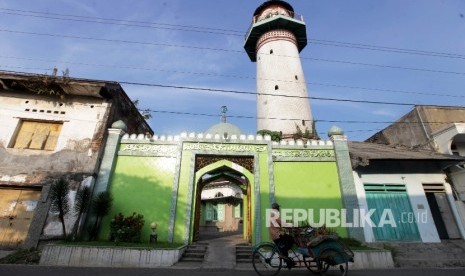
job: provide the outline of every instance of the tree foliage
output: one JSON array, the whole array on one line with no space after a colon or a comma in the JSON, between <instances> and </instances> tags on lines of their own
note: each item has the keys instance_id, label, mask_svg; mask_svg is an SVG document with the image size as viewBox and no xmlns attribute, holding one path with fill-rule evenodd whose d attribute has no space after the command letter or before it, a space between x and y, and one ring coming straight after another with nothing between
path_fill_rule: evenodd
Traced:
<instances>
[{"instance_id":1,"label":"tree foliage","mask_svg":"<svg viewBox=\"0 0 465 276\"><path fill-rule=\"evenodd\" d=\"M50 190L51 206L51 211L59 214L59 218L61 222L62 226L63 234L64 238L66 235L66 229L64 217L68 213L70 208L69 204L69 200L68 196L70 188L69 186L69 182L62 178L58 179L52 185Z\"/></svg>"},{"instance_id":2,"label":"tree foliage","mask_svg":"<svg viewBox=\"0 0 465 276\"><path fill-rule=\"evenodd\" d=\"M72 235L73 235L73 239L75 239L77 234L79 223L81 219L83 213L85 213L88 209L90 205L91 201L91 192L90 187L86 186L85 186L80 189L77 192L75 200L74 210L77 217L76 221L74 225Z\"/></svg>"},{"instance_id":3,"label":"tree foliage","mask_svg":"<svg viewBox=\"0 0 465 276\"><path fill-rule=\"evenodd\" d=\"M97 194L97 195L92 201L92 205L91 209L92 213L95 217L94 225L93 226L91 232L91 240L97 238L97 236L101 221L102 220L104 216L108 214L111 208L113 200L111 196L108 192L104 191L106 192L101 192Z\"/></svg>"},{"instance_id":4,"label":"tree foliage","mask_svg":"<svg viewBox=\"0 0 465 276\"><path fill-rule=\"evenodd\" d=\"M265 129L257 131L257 134L264 136L266 135L270 135L272 141L280 142L282 139L282 132L280 131L273 131Z\"/></svg>"}]
</instances>

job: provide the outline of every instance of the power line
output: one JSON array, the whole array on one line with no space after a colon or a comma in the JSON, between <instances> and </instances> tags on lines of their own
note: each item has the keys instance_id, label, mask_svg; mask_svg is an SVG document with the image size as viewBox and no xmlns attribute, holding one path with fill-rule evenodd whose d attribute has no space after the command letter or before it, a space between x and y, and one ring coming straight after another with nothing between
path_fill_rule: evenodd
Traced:
<instances>
[{"instance_id":1,"label":"power line","mask_svg":"<svg viewBox=\"0 0 465 276\"><path fill-rule=\"evenodd\" d=\"M12 68L24 70L41 70L46 71L54 69L52 68L46 68L30 67L16 66L4 65L0 65L0 68Z\"/></svg>"},{"instance_id":2,"label":"power line","mask_svg":"<svg viewBox=\"0 0 465 276\"><path fill-rule=\"evenodd\" d=\"M279 80L262 78L258 78L249 76L245 76L225 74L186 71L172 70L153 68L149 68L128 66L124 66L92 63L76 62L54 60L37 58L14 57L10 56L4 56L0 55L0 58L34 61L49 62L69 64L100 67L115 68L136 70L153 71L186 74L198 75L215 76L231 78L246 79L256 79L269 81L284 82L296 82L293 80ZM450 97L459 98L465 98L465 95L460 95L442 94L411 91L389 89L377 88L373 88L354 86L334 84L325 83L309 82L305 82L306 84L311 85L323 86L332 87L374 91L383 92L387 92L408 94L412 94L432 96Z\"/></svg>"},{"instance_id":3,"label":"power line","mask_svg":"<svg viewBox=\"0 0 465 276\"><path fill-rule=\"evenodd\" d=\"M181 89L203 91L214 92L227 93L249 95L258 95L289 98L307 99L328 101L345 102L357 103L374 104L390 105L403 106L414 106L420 104L414 103L408 103L390 102L376 101L358 100L339 98L320 97L308 96L299 96L283 94L278 94L257 92L245 91L231 90L212 88L208 88L188 86L174 85L169 85L150 83L134 82L124 81L120 81L117 83L131 85L144 86L166 88Z\"/></svg>"},{"instance_id":4,"label":"power line","mask_svg":"<svg viewBox=\"0 0 465 276\"><path fill-rule=\"evenodd\" d=\"M389 102L375 101L359 100L347 99L335 98L303 96L298 96L282 94L263 93L246 91L230 90L210 88L194 87L190 86L170 85L147 83L121 81L118 83L130 85L147 86L165 88L183 89L192 90L196 90L213 92L230 93L237 94L256 95L273 96L277 97L294 98L306 99L331 101L344 102L361 103L372 104L395 105L402 106L414 106L419 104L413 103L407 103Z\"/></svg>"},{"instance_id":5,"label":"power line","mask_svg":"<svg viewBox=\"0 0 465 276\"><path fill-rule=\"evenodd\" d=\"M392 121L367 121L345 120L335 120L315 119L314 122L319 123L336 123L359 124L392 124L394 123L406 125L413 124L443 124L460 123L464 123L465 121L446 121L442 122L436 121L410 121L406 122ZM187 112L177 111L163 110L141 109L138 111L153 113L158 113L176 115L200 116L209 117L220 117L222 114L213 114L203 113ZM228 115L227 118L246 119L266 119L270 120L293 121L302 121L302 118L291 118L269 117L261 117L246 115ZM371 131L369 130L363 130L366 131Z\"/></svg>"},{"instance_id":6,"label":"power line","mask_svg":"<svg viewBox=\"0 0 465 276\"><path fill-rule=\"evenodd\" d=\"M3 14L33 17L61 20L105 24L109 24L136 27L174 30L194 32L198 32L236 36L243 36L244 31L188 25L183 25L155 22L128 20L85 16L35 11L3 8L0 8L0 10L4 10ZM406 54L410 54L446 58L450 58L465 59L465 56L459 54L411 49L356 43L329 40L315 39L308 39L308 43L330 46L351 48L364 50L379 51Z\"/></svg>"},{"instance_id":7,"label":"power line","mask_svg":"<svg viewBox=\"0 0 465 276\"><path fill-rule=\"evenodd\" d=\"M391 124L395 123L407 125L422 124L422 123L431 124L443 124L460 123L464 123L465 121L444 121L446 122L422 121L399 122L389 121L365 121L343 120L334 120L316 119L314 123L334 123L357 124ZM160 113L164 114L179 115L197 116L210 117L219 117L222 115L220 114L196 113L190 112L173 111L165 110L139 109L139 112ZM301 119L272 117L261 117L241 115L228 115L228 118L247 119L267 119L271 120L292 121L301 121ZM52 116L56 120L70 120L90 122L96 122L100 120L94 120L77 118L71 118L67 116L58 116L51 114L47 114L47 118ZM378 131L382 129L356 130L349 130L351 129L343 131L348 132L365 132ZM7 110L17 112L28 114L31 114L31 112L27 112L23 110L13 109L6 107L2 107L3 110ZM0 123L0 125L6 125Z\"/></svg>"},{"instance_id":8,"label":"power line","mask_svg":"<svg viewBox=\"0 0 465 276\"><path fill-rule=\"evenodd\" d=\"M404 54L408 54L428 56L435 57L448 58L465 59L464 55L449 53L437 52L417 50L397 48L391 47L379 46L364 44L343 42L327 40L309 39L308 42L314 44L329 46L351 48L356 49L376 51L388 52Z\"/></svg>"},{"instance_id":9,"label":"power line","mask_svg":"<svg viewBox=\"0 0 465 276\"><path fill-rule=\"evenodd\" d=\"M14 9L0 8L0 10L10 11L8 12L0 12L0 13L14 15L33 17L63 20L94 23L118 25L135 27L150 28L174 30L211 33L216 34L221 34L239 36L243 36L243 32L241 31L207 27L188 25L170 24L166 23L142 21L130 20L126 20L107 18L96 17L75 15L55 13L46 12L42 12ZM62 18L64 17L72 17L70 18ZM188 28L186 29L178 29L180 28ZM31 14L24 14L26 13L33 13ZM161 26L168 26L166 27L159 27Z\"/></svg>"},{"instance_id":10,"label":"power line","mask_svg":"<svg viewBox=\"0 0 465 276\"><path fill-rule=\"evenodd\" d=\"M41 33L10 30L4 29L0 29L0 32L4 32L22 34L42 36L55 37L88 40L98 41L113 42L121 43L136 44L145 45L158 46L175 47L184 48L204 50L218 51L227 52L232 52L243 53L243 51L234 50L217 48L201 47L186 45L174 44L160 43L150 42L134 41L126 40L110 39L90 37L69 35Z\"/></svg>"},{"instance_id":11,"label":"power line","mask_svg":"<svg viewBox=\"0 0 465 276\"><path fill-rule=\"evenodd\" d=\"M339 60L323 59L319 58L301 57L303 59L308 59L318 61L346 64L353 65L360 65L367 66L384 68L399 69L405 70L418 71L434 73L450 74L461 75L465 75L465 73L463 72L447 71L442 70L438 70L419 68L408 67L396 66L388 65L376 64L366 63L347 61Z\"/></svg>"},{"instance_id":12,"label":"power line","mask_svg":"<svg viewBox=\"0 0 465 276\"><path fill-rule=\"evenodd\" d=\"M175 44L148 42L134 41L126 40L110 39L90 37L79 36L58 34L54 34L31 32L19 31L3 29L0 29L1 32L42 36L67 38L98 41L112 42L134 44L157 46L175 47L192 49L213 51L230 52L239 53L243 54L243 51L234 50L228 49L205 47L185 45ZM352 65L358 65L385 68L406 70L426 72L433 73L452 74L457 75L465 75L465 72L459 72L429 69L397 66L377 64L365 63L348 61L317 58L303 57L299 57L302 59L306 59L318 61L337 63ZM277 56L291 58L300 58L296 57L281 55L274 55Z\"/></svg>"}]
</instances>

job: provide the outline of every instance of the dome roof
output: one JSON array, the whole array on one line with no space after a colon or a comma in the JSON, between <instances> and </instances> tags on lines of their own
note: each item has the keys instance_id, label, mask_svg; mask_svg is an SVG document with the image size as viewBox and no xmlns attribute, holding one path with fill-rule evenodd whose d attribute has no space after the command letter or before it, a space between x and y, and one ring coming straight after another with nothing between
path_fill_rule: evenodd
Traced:
<instances>
[{"instance_id":1,"label":"dome roof","mask_svg":"<svg viewBox=\"0 0 465 276\"><path fill-rule=\"evenodd\" d=\"M227 132L228 136L233 135L238 135L242 134L242 132L236 125L229 123L225 122L221 122L219 123L214 125L207 130L206 133L213 134L218 134L222 135Z\"/></svg>"},{"instance_id":2,"label":"dome roof","mask_svg":"<svg viewBox=\"0 0 465 276\"><path fill-rule=\"evenodd\" d=\"M283 7L287 10L291 12L294 12L294 10L292 6L288 3L284 1L278 0L269 0L260 5L255 11L253 15L255 16L261 13L262 11L270 6L275 5L279 5Z\"/></svg>"},{"instance_id":3,"label":"dome roof","mask_svg":"<svg viewBox=\"0 0 465 276\"><path fill-rule=\"evenodd\" d=\"M119 121L115 121L111 126L111 128L118 129L120 129L124 131L127 131L127 125L121 120L117 120Z\"/></svg>"},{"instance_id":4,"label":"dome roof","mask_svg":"<svg viewBox=\"0 0 465 276\"><path fill-rule=\"evenodd\" d=\"M330 137L334 135L344 135L344 131L340 128L336 126L332 126L328 132L328 136Z\"/></svg>"}]
</instances>

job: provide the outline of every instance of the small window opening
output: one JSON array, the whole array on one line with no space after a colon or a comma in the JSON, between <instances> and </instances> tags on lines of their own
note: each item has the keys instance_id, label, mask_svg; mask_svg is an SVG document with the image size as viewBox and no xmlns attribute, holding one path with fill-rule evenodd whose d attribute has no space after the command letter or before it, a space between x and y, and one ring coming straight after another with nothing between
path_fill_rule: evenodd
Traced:
<instances>
[{"instance_id":1,"label":"small window opening","mask_svg":"<svg viewBox=\"0 0 465 276\"><path fill-rule=\"evenodd\" d=\"M63 106L63 103L60 103L59 106Z\"/></svg>"},{"instance_id":2,"label":"small window opening","mask_svg":"<svg viewBox=\"0 0 465 276\"><path fill-rule=\"evenodd\" d=\"M271 48L270 53L271 54L273 54L273 50Z\"/></svg>"},{"instance_id":3,"label":"small window opening","mask_svg":"<svg viewBox=\"0 0 465 276\"><path fill-rule=\"evenodd\" d=\"M278 90L279 88L279 86L277 85L275 85L275 90Z\"/></svg>"},{"instance_id":4,"label":"small window opening","mask_svg":"<svg viewBox=\"0 0 465 276\"><path fill-rule=\"evenodd\" d=\"M302 120L302 125L305 126L305 120Z\"/></svg>"},{"instance_id":5,"label":"small window opening","mask_svg":"<svg viewBox=\"0 0 465 276\"><path fill-rule=\"evenodd\" d=\"M26 103L26 104L30 102L28 100L24 102Z\"/></svg>"},{"instance_id":6,"label":"small window opening","mask_svg":"<svg viewBox=\"0 0 465 276\"><path fill-rule=\"evenodd\" d=\"M298 80L298 76L296 74L295 76L295 80Z\"/></svg>"}]
</instances>

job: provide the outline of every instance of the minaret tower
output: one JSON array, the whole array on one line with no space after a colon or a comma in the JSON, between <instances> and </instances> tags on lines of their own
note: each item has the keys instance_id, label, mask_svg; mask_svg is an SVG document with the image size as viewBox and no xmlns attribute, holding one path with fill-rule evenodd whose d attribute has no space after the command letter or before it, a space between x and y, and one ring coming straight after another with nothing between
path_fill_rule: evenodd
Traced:
<instances>
[{"instance_id":1,"label":"minaret tower","mask_svg":"<svg viewBox=\"0 0 465 276\"><path fill-rule=\"evenodd\" d=\"M260 5L254 12L252 25L247 35L244 47L251 60L257 63L257 130L281 131L284 138L290 138L297 131L297 125L304 134L307 129L312 137L314 134L313 123L304 75L300 59L299 52L307 45L306 26L302 17L296 15L292 6L285 1L269 0ZM275 96L273 95L284 95L292 97Z\"/></svg>"}]
</instances>

